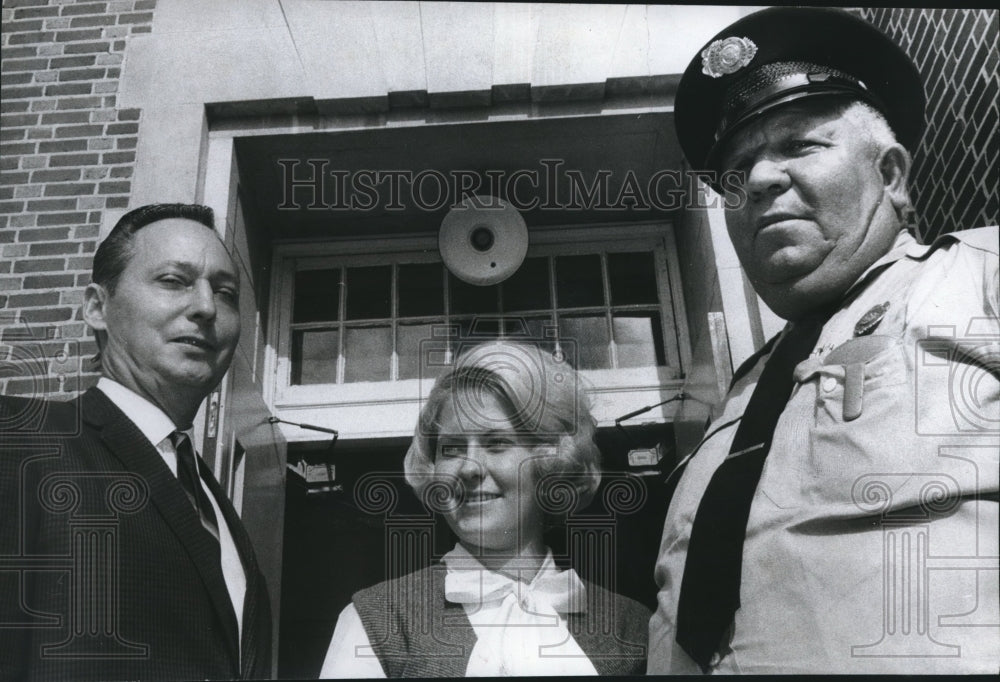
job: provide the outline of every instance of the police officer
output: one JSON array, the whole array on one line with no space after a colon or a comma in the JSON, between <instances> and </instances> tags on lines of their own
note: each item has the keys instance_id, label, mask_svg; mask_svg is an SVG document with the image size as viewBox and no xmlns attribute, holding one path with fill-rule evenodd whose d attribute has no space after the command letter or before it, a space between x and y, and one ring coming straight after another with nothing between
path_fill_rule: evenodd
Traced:
<instances>
[{"instance_id":1,"label":"police officer","mask_svg":"<svg viewBox=\"0 0 1000 682\"><path fill-rule=\"evenodd\" d=\"M715 187L725 194L727 228L745 273L762 299L789 324L737 372L731 390L704 439L667 479L672 492L657 563L658 609L650 624L649 672L995 672L1000 664L997 491L1000 414L1000 309L997 227L957 231L921 246L907 230L909 157L923 130L924 98L920 75L902 50L874 27L842 11L813 8L773 8L744 17L713 38L687 68L676 92L675 122L683 151L694 169L713 173Z\"/></svg>"}]
</instances>

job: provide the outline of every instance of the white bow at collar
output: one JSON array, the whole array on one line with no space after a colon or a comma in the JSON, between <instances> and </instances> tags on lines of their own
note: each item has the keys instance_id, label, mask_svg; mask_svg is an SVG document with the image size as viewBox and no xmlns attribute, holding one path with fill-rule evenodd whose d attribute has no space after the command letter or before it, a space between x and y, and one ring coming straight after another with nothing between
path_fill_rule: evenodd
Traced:
<instances>
[{"instance_id":1,"label":"white bow at collar","mask_svg":"<svg viewBox=\"0 0 1000 682\"><path fill-rule=\"evenodd\" d=\"M445 597L450 602L464 604L481 604L503 600L508 594L513 594L523 610L538 613L573 613L586 611L586 587L574 569L560 570L556 567L550 551L532 582L526 583L486 569L460 546L443 557L448 569L445 579Z\"/></svg>"}]
</instances>

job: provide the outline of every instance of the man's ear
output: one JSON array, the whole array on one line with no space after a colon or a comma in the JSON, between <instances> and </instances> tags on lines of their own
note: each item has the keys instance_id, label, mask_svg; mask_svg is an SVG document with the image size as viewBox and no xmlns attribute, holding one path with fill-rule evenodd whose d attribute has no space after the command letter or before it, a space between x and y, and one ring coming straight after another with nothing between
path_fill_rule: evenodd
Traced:
<instances>
[{"instance_id":1,"label":"man's ear","mask_svg":"<svg viewBox=\"0 0 1000 682\"><path fill-rule=\"evenodd\" d=\"M902 146L897 143L888 147L883 151L879 160L879 167L886 191L897 213L901 215L903 209L910 206L910 198L908 192L908 178L911 166L911 157L908 151Z\"/></svg>"},{"instance_id":2,"label":"man's ear","mask_svg":"<svg viewBox=\"0 0 1000 682\"><path fill-rule=\"evenodd\" d=\"M90 283L86 288L84 292L84 300L82 308L82 316L87 325L96 332L101 331L106 331L107 327L105 319L105 313L107 301L109 297L108 293L104 286L94 283Z\"/></svg>"}]
</instances>

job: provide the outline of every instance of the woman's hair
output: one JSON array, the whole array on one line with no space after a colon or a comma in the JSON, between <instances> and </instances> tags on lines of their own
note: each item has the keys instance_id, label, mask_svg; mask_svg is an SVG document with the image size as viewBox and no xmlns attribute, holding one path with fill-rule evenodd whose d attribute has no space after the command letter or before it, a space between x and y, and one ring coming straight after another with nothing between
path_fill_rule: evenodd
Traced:
<instances>
[{"instance_id":1,"label":"woman's hair","mask_svg":"<svg viewBox=\"0 0 1000 682\"><path fill-rule=\"evenodd\" d=\"M600 452L595 443L596 424L590 412L589 401L579 375L567 362L556 359L552 353L536 346L508 341L479 344L458 357L451 368L437 379L421 410L414 437L404 460L404 470L407 482L420 494L432 480L441 416L445 404L450 400L461 429L473 433L487 431L492 427L487 416L478 414L476 408L485 392L494 395L505 409L517 432L536 442L555 444L555 454L535 459L535 481L545 478L548 484L558 481L570 484L575 490L577 506L586 504L597 489L601 479ZM565 489L555 494L565 495Z\"/></svg>"}]
</instances>

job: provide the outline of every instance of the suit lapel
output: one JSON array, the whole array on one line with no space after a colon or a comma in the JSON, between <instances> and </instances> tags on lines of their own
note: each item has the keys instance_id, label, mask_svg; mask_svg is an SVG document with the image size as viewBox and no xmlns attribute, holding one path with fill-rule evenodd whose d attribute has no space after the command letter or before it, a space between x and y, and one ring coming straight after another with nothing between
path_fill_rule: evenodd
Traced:
<instances>
[{"instance_id":1,"label":"suit lapel","mask_svg":"<svg viewBox=\"0 0 1000 682\"><path fill-rule=\"evenodd\" d=\"M90 389L81 398L84 420L99 429L100 436L109 451L117 457L126 469L141 476L148 484L150 499L160 515L186 550L204 582L223 627L233 660L239 660L236 618L218 559L214 555L212 541L202 527L197 514L192 507L181 486L164 461L161 455L136 426L98 389Z\"/></svg>"}]
</instances>

